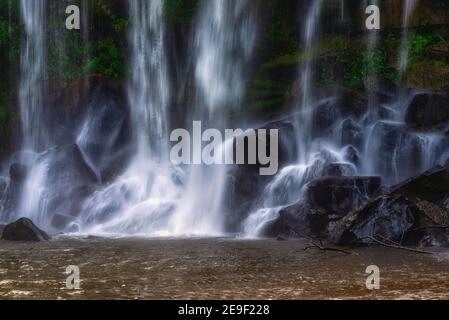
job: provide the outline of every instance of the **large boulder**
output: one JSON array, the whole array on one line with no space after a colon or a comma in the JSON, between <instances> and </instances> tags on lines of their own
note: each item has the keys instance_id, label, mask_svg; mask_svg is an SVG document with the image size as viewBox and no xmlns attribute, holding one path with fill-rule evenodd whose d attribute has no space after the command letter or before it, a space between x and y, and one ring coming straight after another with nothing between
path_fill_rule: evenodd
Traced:
<instances>
[{"instance_id":1,"label":"large boulder","mask_svg":"<svg viewBox=\"0 0 449 320\"><path fill-rule=\"evenodd\" d=\"M386 79L382 77L381 78L377 77L370 77L364 81L365 90L368 96L376 100L377 103L386 104L391 103L397 101L398 93L398 86Z\"/></svg>"},{"instance_id":2,"label":"large boulder","mask_svg":"<svg viewBox=\"0 0 449 320\"><path fill-rule=\"evenodd\" d=\"M50 240L50 236L46 233L38 228L30 219L22 218L14 222L5 226L1 238L2 240L11 241L37 242Z\"/></svg>"},{"instance_id":3,"label":"large boulder","mask_svg":"<svg viewBox=\"0 0 449 320\"><path fill-rule=\"evenodd\" d=\"M225 205L226 229L232 232L239 232L241 227L241 223L246 219L265 188L272 178L271 176L264 176L260 175L260 169L261 165L258 164L254 165L235 165L229 170L227 180L227 190L224 201ZM297 154L296 144L292 143L295 139L295 130L294 126L295 116L291 115L278 120L274 120L266 123L258 128L267 130L274 129L279 130L278 159L279 169L295 161ZM234 148L236 147L234 142Z\"/></svg>"},{"instance_id":4,"label":"large boulder","mask_svg":"<svg viewBox=\"0 0 449 320\"><path fill-rule=\"evenodd\" d=\"M126 164L131 152L131 130L129 110L129 104L125 87L122 82L100 75L88 75L74 81L58 91L58 95L49 102L53 107L48 109L53 110L49 117L52 123L58 124L55 129L55 139L60 145L72 141L76 142L89 162L102 176L106 180L111 180L121 172Z\"/></svg>"},{"instance_id":5,"label":"large boulder","mask_svg":"<svg viewBox=\"0 0 449 320\"><path fill-rule=\"evenodd\" d=\"M381 185L382 181L380 177L326 177L312 181L308 186L307 191L309 205L313 208L320 208L332 215L346 215L352 208L356 208L381 191Z\"/></svg>"},{"instance_id":6,"label":"large boulder","mask_svg":"<svg viewBox=\"0 0 449 320\"><path fill-rule=\"evenodd\" d=\"M391 184L401 181L419 173L426 169L426 160L431 152L430 148L432 148L431 137L420 135L409 130L406 125L400 123L385 121L380 121L376 123L371 131L369 139L370 143L370 147L368 150L368 166L371 166L373 171L386 178L386 183Z\"/></svg>"},{"instance_id":7,"label":"large boulder","mask_svg":"<svg viewBox=\"0 0 449 320\"><path fill-rule=\"evenodd\" d=\"M341 137L341 145L344 146L351 145L360 148L363 146L364 136L362 128L355 121L350 118L346 118L340 125L339 129Z\"/></svg>"},{"instance_id":8,"label":"large boulder","mask_svg":"<svg viewBox=\"0 0 449 320\"><path fill-rule=\"evenodd\" d=\"M405 120L408 125L414 128L421 129L430 129L449 122L449 95L445 92L426 92L424 93L420 93L415 95L407 109Z\"/></svg>"},{"instance_id":9,"label":"large boulder","mask_svg":"<svg viewBox=\"0 0 449 320\"><path fill-rule=\"evenodd\" d=\"M308 184L305 198L297 203L280 210L278 218L270 222L262 228L261 236L268 237L290 237L294 236L305 237L315 237L326 238L329 224L340 219L354 209L360 206L381 191L381 179L378 177L328 177L315 180Z\"/></svg>"},{"instance_id":10,"label":"large boulder","mask_svg":"<svg viewBox=\"0 0 449 320\"><path fill-rule=\"evenodd\" d=\"M46 173L48 173L46 178L48 183L53 186L66 187L72 185L94 184L98 182L98 176L89 165L77 144L70 144L68 145L56 146L48 150L38 157L37 161L37 165L44 165L48 168Z\"/></svg>"},{"instance_id":11,"label":"large boulder","mask_svg":"<svg viewBox=\"0 0 449 320\"><path fill-rule=\"evenodd\" d=\"M9 173L11 181L18 185L21 185L24 181L26 177L27 171L27 166L23 164L19 163L14 163L10 166Z\"/></svg>"},{"instance_id":12,"label":"large boulder","mask_svg":"<svg viewBox=\"0 0 449 320\"><path fill-rule=\"evenodd\" d=\"M330 225L329 230L330 238L335 244L371 243L375 237L407 245L419 246L436 245L444 246L449 245L449 232L443 227L449 225L449 169L441 166L436 167L418 176L393 187L387 192L369 202L360 208L353 211L342 219Z\"/></svg>"}]
</instances>

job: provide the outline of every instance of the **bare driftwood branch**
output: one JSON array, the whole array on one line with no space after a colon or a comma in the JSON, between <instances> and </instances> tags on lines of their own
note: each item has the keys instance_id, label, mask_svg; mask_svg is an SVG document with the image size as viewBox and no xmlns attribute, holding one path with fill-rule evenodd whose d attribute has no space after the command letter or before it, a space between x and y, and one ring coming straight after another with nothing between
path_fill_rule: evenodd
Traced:
<instances>
[{"instance_id":1,"label":"bare driftwood branch","mask_svg":"<svg viewBox=\"0 0 449 320\"><path fill-rule=\"evenodd\" d=\"M372 243L375 244L386 247L394 249L402 250L410 252L418 253L423 254L427 254L431 255L435 253L432 252L423 250L415 248L406 247L389 239L383 237L379 235L373 235L375 236L371 236L359 239L359 241L365 240L366 239L371 240ZM375 238L380 238L380 240Z\"/></svg>"},{"instance_id":2,"label":"bare driftwood branch","mask_svg":"<svg viewBox=\"0 0 449 320\"><path fill-rule=\"evenodd\" d=\"M431 226L426 226L412 229L409 231L418 231L428 229L449 229L449 225L429 225Z\"/></svg>"},{"instance_id":3,"label":"bare driftwood branch","mask_svg":"<svg viewBox=\"0 0 449 320\"><path fill-rule=\"evenodd\" d=\"M343 253L348 255L352 255L353 254L352 252L341 249L329 247L324 246L322 240L319 240L319 243L313 240L311 240L311 245L307 247L304 248L304 252L305 251L312 249L317 249L321 251L327 251Z\"/></svg>"}]
</instances>

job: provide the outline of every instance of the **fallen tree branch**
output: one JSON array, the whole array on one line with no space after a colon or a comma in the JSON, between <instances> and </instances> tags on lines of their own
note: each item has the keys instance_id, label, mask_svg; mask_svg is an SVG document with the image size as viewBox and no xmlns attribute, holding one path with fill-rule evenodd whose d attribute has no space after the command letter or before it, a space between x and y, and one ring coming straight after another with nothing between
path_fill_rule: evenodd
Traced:
<instances>
[{"instance_id":1,"label":"fallen tree branch","mask_svg":"<svg viewBox=\"0 0 449 320\"><path fill-rule=\"evenodd\" d=\"M312 249L317 249L321 251L327 251L343 253L348 255L352 255L353 254L352 252L341 249L329 247L324 246L321 240L320 239L318 244L317 242L312 240L310 246L304 248L303 250L306 251Z\"/></svg>"},{"instance_id":2,"label":"fallen tree branch","mask_svg":"<svg viewBox=\"0 0 449 320\"><path fill-rule=\"evenodd\" d=\"M423 254L427 254L432 255L436 253L434 253L429 251L425 251L420 249L407 247L401 245L389 239L387 239L379 235L375 235L373 236L365 237L358 240L362 241L366 239L371 240L373 244L375 244L389 248L401 250L411 252ZM380 238L382 239L380 240L375 238L376 236Z\"/></svg>"},{"instance_id":3,"label":"fallen tree branch","mask_svg":"<svg viewBox=\"0 0 449 320\"><path fill-rule=\"evenodd\" d=\"M449 229L449 225L429 225L431 226L427 226L416 228L409 230L410 231L418 231L428 229Z\"/></svg>"}]
</instances>

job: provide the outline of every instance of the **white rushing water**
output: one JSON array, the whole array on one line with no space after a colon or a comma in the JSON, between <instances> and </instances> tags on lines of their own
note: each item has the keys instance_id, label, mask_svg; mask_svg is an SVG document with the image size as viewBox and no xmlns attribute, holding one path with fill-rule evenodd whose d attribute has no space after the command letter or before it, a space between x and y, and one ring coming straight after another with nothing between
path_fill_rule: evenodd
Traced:
<instances>
[{"instance_id":1,"label":"white rushing water","mask_svg":"<svg viewBox=\"0 0 449 320\"><path fill-rule=\"evenodd\" d=\"M22 41L20 64L20 77L19 100L22 134L22 149L27 151L21 154L20 161L26 164L29 168L23 184L23 190L20 195L19 206L13 215L14 218L27 217L32 219L40 226L48 226L48 220L45 199L47 189L45 185L46 169L46 163L37 163L37 153L43 151L48 144L49 136L44 116L44 96L46 92L47 53L46 48L46 0L21 0L20 5L21 19L24 26L24 35Z\"/></svg>"},{"instance_id":2,"label":"white rushing water","mask_svg":"<svg viewBox=\"0 0 449 320\"><path fill-rule=\"evenodd\" d=\"M52 146L52 126L44 119L47 70L47 34L56 35L57 41L65 42L65 34L52 30L46 34L46 0L21 0L21 16L24 27L21 56L19 99L22 130L22 151L11 160L25 163L28 168L12 218L28 217L41 227L50 230L57 215L67 217L66 212L59 212L61 204L73 205L72 194L88 189L87 200L67 212L75 211L70 224L64 231L112 235L175 236L225 236L224 197L228 191L229 167L223 165L209 166L204 165L174 166L169 160L171 121L174 117L187 129L192 129L192 121L201 121L202 128L231 129L244 128L249 124L240 118L258 37L258 5L252 0L205 0L201 2L189 42L188 61L191 73L185 77L190 89L188 104L180 115L170 115L170 108L178 93L172 91L163 0L129 0L130 20L128 33L130 74L126 86L130 109L131 157L120 175L107 184L102 184L100 171L85 152L98 130L102 110L110 105L95 106L96 113L87 112L75 137L59 149ZM295 106L296 115L291 117L296 133L291 142L291 154L298 150L297 160L284 168L266 185L251 213L241 226L245 236L256 237L266 223L277 218L281 209L302 199L305 187L312 180L329 174L329 168L338 168L343 175L380 175L386 185L391 185L429 168L440 160L442 134L408 131L404 122L406 108L414 94L407 91L391 101L381 103L374 91L368 95L368 107L365 115L358 117L339 114L341 96L320 97L314 85L317 66L314 50L319 41L323 17L336 6L326 6L326 0L308 1L302 17L301 40L304 58L299 65L300 96ZM410 21L417 1L407 0L404 9L404 26L399 66L401 80L405 75L409 57L408 46ZM379 32L373 31L366 36L367 53L374 55L379 51ZM336 18L344 21L344 0ZM89 30L82 30L81 39L88 42ZM232 146L232 141L225 141L221 147L222 151ZM80 169L87 171L85 163L92 167L94 177ZM85 175L78 181L71 181L78 175ZM89 15L89 8L83 7L84 14ZM322 131L321 122L329 122ZM70 147L74 142L79 146L74 149ZM1 199L0 208L7 206ZM6 178L0 180L2 184L8 183ZM64 42L59 51L64 52ZM55 202L60 206L54 210Z\"/></svg>"},{"instance_id":3,"label":"white rushing water","mask_svg":"<svg viewBox=\"0 0 449 320\"><path fill-rule=\"evenodd\" d=\"M162 0L130 2L131 29L130 34L131 72L128 89L134 140L137 148L128 170L112 184L94 194L84 206L84 219L81 223L83 231L98 233L139 234L150 236L214 236L223 234L223 217L221 203L226 185L226 167L194 165L183 168L173 168L168 157L168 108L170 96L165 40L166 40ZM189 129L189 122L194 120L201 121L203 125L215 128L225 128L231 107L239 107L245 91L245 66L249 63L255 42L255 19L248 11L249 1L233 1L216 0L204 1L201 7L195 32L193 48L196 92L193 106L182 117Z\"/></svg>"},{"instance_id":4,"label":"white rushing water","mask_svg":"<svg viewBox=\"0 0 449 320\"><path fill-rule=\"evenodd\" d=\"M46 56L45 33L46 17L45 12L46 0L21 0L20 5L22 23L23 21L25 35L22 44L20 67L21 78L19 92L19 100L22 130L23 148L38 151L42 148L45 140L47 139L44 126L45 124L42 117L43 111L43 102L45 90L44 86L46 78Z\"/></svg>"},{"instance_id":5,"label":"white rushing water","mask_svg":"<svg viewBox=\"0 0 449 320\"><path fill-rule=\"evenodd\" d=\"M381 176L385 185L392 185L430 168L441 160L440 150L444 136L440 133L422 133L409 130L404 122L406 108L416 92L405 92L397 97L395 101L381 103L376 91L369 90L367 111L360 119L340 117L337 105L332 104L333 96L320 101L313 98L314 91L312 76L315 71L314 63L310 58L301 64L301 91L302 95L301 108L297 122L297 128L299 159L298 164L283 168L264 190L258 208L244 221L243 232L246 237L257 237L267 223L278 218L280 209L303 200L305 186L313 179L327 175L328 166L336 165L343 169L343 176L366 175ZM321 8L326 4L321 1L312 1L309 5L304 27L304 50L306 54L316 45ZM404 4L404 30L402 34L402 46L400 50L400 76L403 77L408 63L408 32L410 20L417 1L406 0ZM367 33L367 54L372 55L378 54L380 33L374 29ZM314 132L313 125L323 119L332 119L332 129L330 133ZM360 165L352 163L348 151L354 154ZM346 142L344 138L349 127L352 142ZM376 88L379 84L377 79L370 79L372 88ZM365 1L365 7L370 4L379 5L379 1ZM316 107L329 105L315 112Z\"/></svg>"},{"instance_id":6,"label":"white rushing water","mask_svg":"<svg viewBox=\"0 0 449 320\"><path fill-rule=\"evenodd\" d=\"M134 155L128 167L122 175L104 189L96 192L87 201L84 206L85 213L81 225L81 231L100 233L159 235L167 235L171 233L168 223L173 213L178 195L178 188L173 179L173 173L168 162L168 135L167 112L170 92L165 47L165 24L163 18L163 0L137 0L130 2L130 29L129 33L131 74L128 83L128 91L134 148ZM80 134L89 134L89 130L82 130ZM78 140L83 141L82 135Z\"/></svg>"},{"instance_id":7,"label":"white rushing water","mask_svg":"<svg viewBox=\"0 0 449 320\"><path fill-rule=\"evenodd\" d=\"M302 197L301 193L304 186L311 179L315 176L320 176L315 173L321 170L321 165L320 160L315 158L317 150L312 139L312 125L315 103L313 95L314 90L312 85L313 81L314 64L313 49L318 39L318 35L321 13L324 2L323 0L312 1L307 12L303 29L303 37L302 41L304 50L306 56L303 62L300 70L301 88L300 113L295 126L298 148L298 164L283 169L266 188L262 197L262 201L261 208L250 214L244 223L243 227L245 236L250 237L256 237L263 225L277 217L280 209L287 205L297 201ZM282 195L282 202L277 198ZM292 198L288 195L294 195Z\"/></svg>"},{"instance_id":8,"label":"white rushing water","mask_svg":"<svg viewBox=\"0 0 449 320\"><path fill-rule=\"evenodd\" d=\"M243 106L242 101L245 92L248 66L251 60L256 41L257 25L255 13L251 8L251 0L214 0L212 1L203 1L195 32L193 49L196 90L194 102L187 121L201 121L204 128L230 129L239 127L237 122L229 123L229 115ZM185 193L181 201L175 223L177 233L220 235L224 233L224 217L222 207L223 196L226 189L227 179L227 167L222 165L210 166L197 165L189 167ZM225 142L221 149L227 148Z\"/></svg>"},{"instance_id":9,"label":"white rushing water","mask_svg":"<svg viewBox=\"0 0 449 320\"><path fill-rule=\"evenodd\" d=\"M304 50L306 57L300 72L301 80L301 92L302 98L300 106L302 113L297 129L298 133L298 145L299 159L301 163L305 163L308 161L307 157L309 152L308 148L311 146L311 137L312 127L311 122L313 114L313 107L314 103L313 98L312 76L313 76L314 59L312 50L317 39L319 25L323 0L316 0L311 4L305 20L303 41L304 43Z\"/></svg>"},{"instance_id":10,"label":"white rushing water","mask_svg":"<svg viewBox=\"0 0 449 320\"><path fill-rule=\"evenodd\" d=\"M409 52L409 26L411 18L418 3L418 0L405 0L404 4L403 27L403 35L402 39L400 56L399 63L399 68L400 80L403 80L405 74L407 69L408 64Z\"/></svg>"}]
</instances>

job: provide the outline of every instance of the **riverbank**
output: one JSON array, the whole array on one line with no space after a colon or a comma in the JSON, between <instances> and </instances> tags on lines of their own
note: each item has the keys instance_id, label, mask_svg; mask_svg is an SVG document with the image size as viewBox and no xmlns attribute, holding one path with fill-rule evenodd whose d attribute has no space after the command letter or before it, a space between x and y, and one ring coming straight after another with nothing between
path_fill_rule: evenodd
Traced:
<instances>
[{"instance_id":1,"label":"riverbank","mask_svg":"<svg viewBox=\"0 0 449 320\"><path fill-rule=\"evenodd\" d=\"M228 239L98 239L90 237L86 239L61 239L37 243L21 243L0 241L0 299L449 299L449 249L432 249L436 254L426 255L385 248L363 248L349 249L353 254L303 249L309 244L303 241L282 241L268 240L248 241ZM80 271L81 290L66 290L66 268L70 265L78 266ZM367 290L366 285L366 267L376 265L380 270L380 290Z\"/></svg>"}]
</instances>

